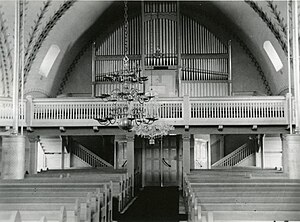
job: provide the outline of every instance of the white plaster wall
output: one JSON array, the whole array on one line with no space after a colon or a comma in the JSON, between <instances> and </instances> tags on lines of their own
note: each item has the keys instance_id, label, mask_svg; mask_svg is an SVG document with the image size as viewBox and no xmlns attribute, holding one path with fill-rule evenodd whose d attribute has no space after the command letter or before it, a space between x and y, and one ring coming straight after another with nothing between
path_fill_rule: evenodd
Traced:
<instances>
[{"instance_id":1,"label":"white plaster wall","mask_svg":"<svg viewBox=\"0 0 300 222\"><path fill-rule=\"evenodd\" d=\"M265 168L269 168L282 167L282 143L281 139L279 135L266 135L263 140L263 144L264 160L264 166Z\"/></svg>"},{"instance_id":2,"label":"white plaster wall","mask_svg":"<svg viewBox=\"0 0 300 222\"><path fill-rule=\"evenodd\" d=\"M236 164L236 166L244 167L249 166L247 167L251 166L255 166L256 164L255 154L253 154L249 156L240 162L241 163Z\"/></svg>"}]
</instances>

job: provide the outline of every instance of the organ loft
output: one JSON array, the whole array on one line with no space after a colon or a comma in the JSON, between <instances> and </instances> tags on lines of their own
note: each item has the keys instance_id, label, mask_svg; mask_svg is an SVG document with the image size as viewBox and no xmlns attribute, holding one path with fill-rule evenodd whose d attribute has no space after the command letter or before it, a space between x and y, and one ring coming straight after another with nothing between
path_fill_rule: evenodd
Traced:
<instances>
[{"instance_id":1,"label":"organ loft","mask_svg":"<svg viewBox=\"0 0 300 222\"><path fill-rule=\"evenodd\" d=\"M38 1L16 0L2 0L0 7L0 222L43 221L71 222L154 221L240 222L245 221L300 221L300 94L299 65L299 10L298 1L160 1L114 1L50 0Z\"/></svg>"}]
</instances>

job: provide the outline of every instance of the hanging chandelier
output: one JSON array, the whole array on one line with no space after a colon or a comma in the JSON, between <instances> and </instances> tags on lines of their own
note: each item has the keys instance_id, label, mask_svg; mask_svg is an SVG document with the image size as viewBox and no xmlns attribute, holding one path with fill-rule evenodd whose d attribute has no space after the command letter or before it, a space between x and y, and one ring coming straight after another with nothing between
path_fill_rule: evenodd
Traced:
<instances>
[{"instance_id":1,"label":"hanging chandelier","mask_svg":"<svg viewBox=\"0 0 300 222\"><path fill-rule=\"evenodd\" d=\"M134 131L136 135L149 139L149 144L155 144L155 139L162 137L168 134L170 130L174 130L174 126L170 125L163 121L158 121L150 125L143 124L137 125L135 125L132 129L132 131Z\"/></svg>"},{"instance_id":2,"label":"hanging chandelier","mask_svg":"<svg viewBox=\"0 0 300 222\"><path fill-rule=\"evenodd\" d=\"M105 80L120 84L119 88L115 89L109 94L102 94L97 97L106 102L108 112L107 110L101 117L95 119L102 125L110 125L117 124L122 130L131 130L134 125L151 124L158 119L158 108L156 103L152 102L155 96L152 92L145 92L145 82L148 81L148 76L141 76L141 68L137 67L130 67L130 61L128 55L128 8L127 1L124 1L124 51L123 66L121 70L119 71L107 74L103 77Z\"/></svg>"}]
</instances>

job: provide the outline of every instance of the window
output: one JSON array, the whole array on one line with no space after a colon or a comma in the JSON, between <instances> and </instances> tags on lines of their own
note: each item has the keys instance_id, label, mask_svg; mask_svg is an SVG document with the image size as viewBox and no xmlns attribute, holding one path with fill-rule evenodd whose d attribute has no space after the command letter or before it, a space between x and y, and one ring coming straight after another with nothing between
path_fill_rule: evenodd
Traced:
<instances>
[{"instance_id":1,"label":"window","mask_svg":"<svg viewBox=\"0 0 300 222\"><path fill-rule=\"evenodd\" d=\"M268 56L272 63L276 71L277 72L282 69L283 65L280 58L279 57L275 49L270 41L265 41L263 45L263 47Z\"/></svg>"},{"instance_id":2,"label":"window","mask_svg":"<svg viewBox=\"0 0 300 222\"><path fill-rule=\"evenodd\" d=\"M39 74L45 77L47 77L58 55L60 51L60 48L56 45L51 45L46 55L43 60L39 70Z\"/></svg>"}]
</instances>

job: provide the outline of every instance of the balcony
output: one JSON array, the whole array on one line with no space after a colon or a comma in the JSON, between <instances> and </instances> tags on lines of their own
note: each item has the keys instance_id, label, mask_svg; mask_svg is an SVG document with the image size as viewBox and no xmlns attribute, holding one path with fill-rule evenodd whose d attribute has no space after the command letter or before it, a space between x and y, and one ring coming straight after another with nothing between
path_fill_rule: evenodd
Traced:
<instances>
[{"instance_id":1,"label":"balcony","mask_svg":"<svg viewBox=\"0 0 300 222\"><path fill-rule=\"evenodd\" d=\"M161 119L175 126L189 126L236 125L289 125L289 108L288 99L282 96L262 97L226 97L204 98L190 98L188 96L175 98L159 98L156 111ZM98 118L108 113L111 105L109 102L104 102L95 98L80 98L76 97L66 98L58 98L32 99L29 97L20 104L20 121L20 125L34 127L57 127L61 126L72 127L91 127L101 125L93 118ZM13 121L12 100L7 98L2 98L0 101L0 127L12 126ZM24 108L24 112L22 112L22 103Z\"/></svg>"}]
</instances>

